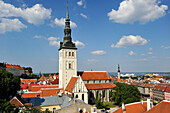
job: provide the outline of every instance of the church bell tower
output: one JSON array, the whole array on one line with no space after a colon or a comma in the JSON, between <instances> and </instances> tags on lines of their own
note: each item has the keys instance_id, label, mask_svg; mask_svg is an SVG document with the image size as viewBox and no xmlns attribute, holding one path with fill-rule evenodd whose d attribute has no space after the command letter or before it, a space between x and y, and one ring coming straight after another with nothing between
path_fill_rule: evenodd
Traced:
<instances>
[{"instance_id":1,"label":"church bell tower","mask_svg":"<svg viewBox=\"0 0 170 113\"><path fill-rule=\"evenodd\" d=\"M72 42L71 33L70 22L68 10L68 3L67 5L67 10L65 22L64 34L64 38L63 42L60 42L59 55L59 88L63 88L65 89L71 78L71 77L76 76L77 76L77 49L75 43Z\"/></svg>"}]
</instances>

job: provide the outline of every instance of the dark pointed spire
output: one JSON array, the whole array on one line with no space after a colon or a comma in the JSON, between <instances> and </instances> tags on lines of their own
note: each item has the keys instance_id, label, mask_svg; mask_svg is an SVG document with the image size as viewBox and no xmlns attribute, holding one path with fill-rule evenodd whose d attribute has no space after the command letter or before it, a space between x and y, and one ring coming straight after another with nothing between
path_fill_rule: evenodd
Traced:
<instances>
[{"instance_id":1,"label":"dark pointed spire","mask_svg":"<svg viewBox=\"0 0 170 113\"><path fill-rule=\"evenodd\" d=\"M118 72L120 72L120 68L118 63Z\"/></svg>"},{"instance_id":2,"label":"dark pointed spire","mask_svg":"<svg viewBox=\"0 0 170 113\"><path fill-rule=\"evenodd\" d=\"M76 44L72 42L71 34L70 21L69 16L68 5L68 1L67 4L67 9L65 23L64 34L64 38L63 42L60 42L60 49L59 50L63 48L65 48L70 49L68 48L73 49L77 49L75 45Z\"/></svg>"}]
</instances>

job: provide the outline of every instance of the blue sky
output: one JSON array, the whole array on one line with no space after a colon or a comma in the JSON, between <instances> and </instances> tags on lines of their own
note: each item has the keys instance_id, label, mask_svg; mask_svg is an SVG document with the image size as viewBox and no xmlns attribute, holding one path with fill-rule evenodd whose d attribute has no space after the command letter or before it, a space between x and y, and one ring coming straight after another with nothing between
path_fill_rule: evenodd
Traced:
<instances>
[{"instance_id":1,"label":"blue sky","mask_svg":"<svg viewBox=\"0 0 170 113\"><path fill-rule=\"evenodd\" d=\"M72 33L72 37L78 48L78 70L85 71L91 70L102 71L116 72L118 63L121 67L121 71L126 72L165 72L170 71L170 7L170 1L166 0L97 0L69 0L69 14L71 21ZM18 64L22 66L32 66L34 73L58 72L58 55L59 41L63 41L64 27L64 19L66 15L66 0L4 0L0 0L0 62L6 62L12 64Z\"/></svg>"}]
</instances>

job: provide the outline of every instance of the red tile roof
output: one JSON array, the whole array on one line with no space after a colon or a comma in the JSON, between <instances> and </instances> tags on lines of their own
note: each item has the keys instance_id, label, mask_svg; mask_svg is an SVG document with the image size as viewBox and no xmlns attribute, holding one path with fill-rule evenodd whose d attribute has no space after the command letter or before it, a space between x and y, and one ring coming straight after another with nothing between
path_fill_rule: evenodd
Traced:
<instances>
[{"instance_id":1,"label":"red tile roof","mask_svg":"<svg viewBox=\"0 0 170 113\"><path fill-rule=\"evenodd\" d=\"M28 84L20 84L20 89L28 89Z\"/></svg>"},{"instance_id":2,"label":"red tile roof","mask_svg":"<svg viewBox=\"0 0 170 113\"><path fill-rule=\"evenodd\" d=\"M37 79L20 79L20 82L26 84L33 82L37 82Z\"/></svg>"},{"instance_id":3,"label":"red tile roof","mask_svg":"<svg viewBox=\"0 0 170 113\"><path fill-rule=\"evenodd\" d=\"M32 89L33 92L38 91L42 88L58 88L58 85L40 85L34 86L33 84Z\"/></svg>"},{"instance_id":4,"label":"red tile roof","mask_svg":"<svg viewBox=\"0 0 170 113\"><path fill-rule=\"evenodd\" d=\"M13 68L14 67L18 69L25 70L19 65L7 64L6 63L6 68Z\"/></svg>"},{"instance_id":5,"label":"red tile roof","mask_svg":"<svg viewBox=\"0 0 170 113\"><path fill-rule=\"evenodd\" d=\"M95 89L109 89L115 87L116 85L112 83L95 83L93 84L85 84L85 85L88 90Z\"/></svg>"},{"instance_id":6,"label":"red tile roof","mask_svg":"<svg viewBox=\"0 0 170 113\"><path fill-rule=\"evenodd\" d=\"M46 78L43 74L38 81L42 81L46 79Z\"/></svg>"},{"instance_id":7,"label":"red tile roof","mask_svg":"<svg viewBox=\"0 0 170 113\"><path fill-rule=\"evenodd\" d=\"M111 78L107 72L82 72L81 75L82 73L81 77L83 81L86 80L111 80Z\"/></svg>"},{"instance_id":8,"label":"red tile roof","mask_svg":"<svg viewBox=\"0 0 170 113\"><path fill-rule=\"evenodd\" d=\"M121 82L121 79L117 77L117 79L116 77L117 82Z\"/></svg>"},{"instance_id":9,"label":"red tile roof","mask_svg":"<svg viewBox=\"0 0 170 113\"><path fill-rule=\"evenodd\" d=\"M22 94L22 98L32 98L36 97L38 97L36 96L40 94L37 92L33 92L29 93L26 93Z\"/></svg>"},{"instance_id":10,"label":"red tile roof","mask_svg":"<svg viewBox=\"0 0 170 113\"><path fill-rule=\"evenodd\" d=\"M73 89L78 78L79 77L72 77L65 90L65 91L72 92Z\"/></svg>"},{"instance_id":11,"label":"red tile roof","mask_svg":"<svg viewBox=\"0 0 170 113\"><path fill-rule=\"evenodd\" d=\"M148 111L144 113L170 113L170 101L162 101L162 102L158 104Z\"/></svg>"},{"instance_id":12,"label":"red tile roof","mask_svg":"<svg viewBox=\"0 0 170 113\"><path fill-rule=\"evenodd\" d=\"M145 103L143 104L140 102L136 102L138 103L134 103L125 105L126 113L143 113L147 110L146 106L147 102L143 102ZM122 107L120 108L114 112L112 113L123 113L124 111L122 109Z\"/></svg>"},{"instance_id":13,"label":"red tile roof","mask_svg":"<svg viewBox=\"0 0 170 113\"><path fill-rule=\"evenodd\" d=\"M52 96L57 96L57 92L58 94L62 89L64 94L64 89L62 88L42 88L41 91L41 95L39 96L43 97Z\"/></svg>"},{"instance_id":14,"label":"red tile roof","mask_svg":"<svg viewBox=\"0 0 170 113\"><path fill-rule=\"evenodd\" d=\"M169 92L170 94L170 87L166 87L165 92Z\"/></svg>"},{"instance_id":15,"label":"red tile roof","mask_svg":"<svg viewBox=\"0 0 170 113\"><path fill-rule=\"evenodd\" d=\"M10 101L10 104L14 104L16 106L24 106L24 102L20 101L17 97L13 97Z\"/></svg>"},{"instance_id":16,"label":"red tile roof","mask_svg":"<svg viewBox=\"0 0 170 113\"><path fill-rule=\"evenodd\" d=\"M157 85L159 86L156 86L153 88L154 90L165 91L166 87L167 86L163 86Z\"/></svg>"}]
</instances>

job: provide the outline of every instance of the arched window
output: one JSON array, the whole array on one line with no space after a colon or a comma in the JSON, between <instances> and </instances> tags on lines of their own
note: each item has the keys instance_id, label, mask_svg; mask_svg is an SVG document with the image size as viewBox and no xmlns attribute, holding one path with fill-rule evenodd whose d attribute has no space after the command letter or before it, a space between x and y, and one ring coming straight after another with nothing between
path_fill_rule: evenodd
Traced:
<instances>
[{"instance_id":1,"label":"arched window","mask_svg":"<svg viewBox=\"0 0 170 113\"><path fill-rule=\"evenodd\" d=\"M72 52L72 56L74 56L74 52Z\"/></svg>"},{"instance_id":2,"label":"arched window","mask_svg":"<svg viewBox=\"0 0 170 113\"><path fill-rule=\"evenodd\" d=\"M71 52L69 52L69 56L71 56Z\"/></svg>"},{"instance_id":3,"label":"arched window","mask_svg":"<svg viewBox=\"0 0 170 113\"><path fill-rule=\"evenodd\" d=\"M82 94L82 99L84 102L84 94Z\"/></svg>"},{"instance_id":4,"label":"arched window","mask_svg":"<svg viewBox=\"0 0 170 113\"><path fill-rule=\"evenodd\" d=\"M71 69L71 63L69 63L69 69Z\"/></svg>"},{"instance_id":5,"label":"arched window","mask_svg":"<svg viewBox=\"0 0 170 113\"><path fill-rule=\"evenodd\" d=\"M65 52L65 57L67 57L67 52Z\"/></svg>"},{"instance_id":6,"label":"arched window","mask_svg":"<svg viewBox=\"0 0 170 113\"><path fill-rule=\"evenodd\" d=\"M78 95L76 93L76 98L78 98Z\"/></svg>"}]
</instances>

